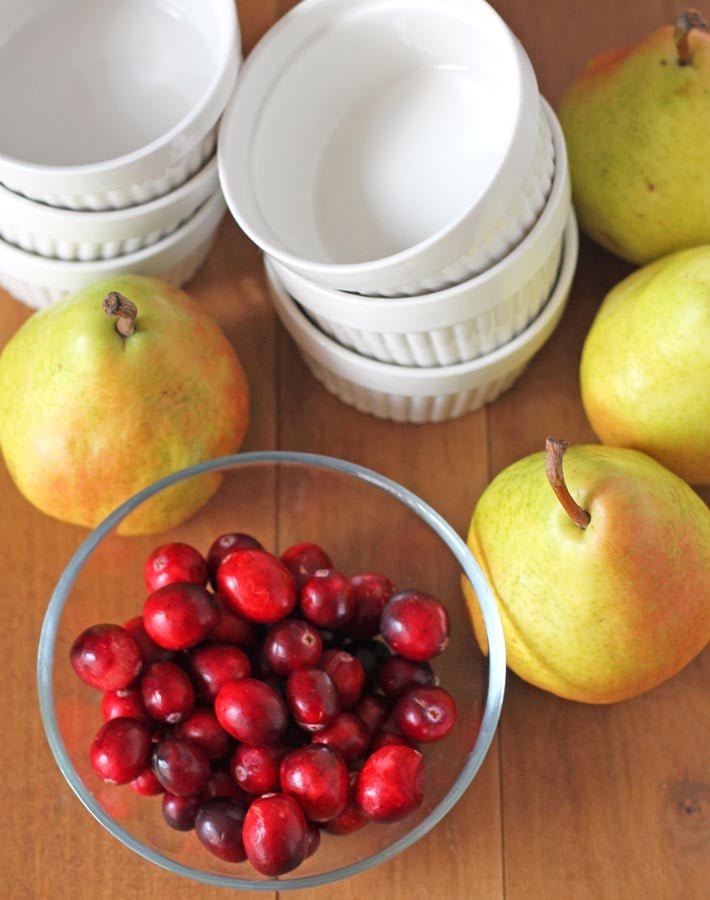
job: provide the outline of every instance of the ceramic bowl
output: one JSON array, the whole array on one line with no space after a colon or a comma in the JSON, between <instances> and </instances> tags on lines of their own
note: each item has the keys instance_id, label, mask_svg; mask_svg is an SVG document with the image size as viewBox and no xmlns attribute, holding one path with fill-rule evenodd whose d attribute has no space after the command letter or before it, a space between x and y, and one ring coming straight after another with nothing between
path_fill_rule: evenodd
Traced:
<instances>
[{"instance_id":1,"label":"ceramic bowl","mask_svg":"<svg viewBox=\"0 0 710 900\"><path fill-rule=\"evenodd\" d=\"M524 50L494 10L482 0L303 0L265 35L245 64L221 125L218 151L221 181L230 210L243 229L266 253L312 281L336 289L367 293L426 292L428 279L457 263L457 278L468 278L466 258L496 230L519 198L529 172L538 185L525 190L542 207L551 169L552 143L543 135L544 166L534 164L541 131L539 95L534 74ZM509 241L519 240L521 229L516 221Z\"/></svg>"},{"instance_id":2,"label":"ceramic bowl","mask_svg":"<svg viewBox=\"0 0 710 900\"><path fill-rule=\"evenodd\" d=\"M454 365L428 368L394 365L370 359L342 346L315 326L279 282L275 272L267 265L267 276L277 313L297 345L304 361L315 377L344 402L380 418L419 424L452 419L473 411L492 401L515 383L531 360L553 332L563 313L575 271L578 252L578 232L574 216L570 211L565 232L561 266L553 292L539 315L513 340L490 353L467 362Z\"/></svg>"},{"instance_id":3,"label":"ceramic bowl","mask_svg":"<svg viewBox=\"0 0 710 900\"><path fill-rule=\"evenodd\" d=\"M557 278L565 229L571 208L571 188L563 135L551 108L545 103L545 112L554 133L557 162L552 190L541 216L521 243L500 262L479 275L455 287L411 298L383 299L333 290L314 283L273 259L269 259L269 267L280 283L322 330L343 345L367 357L406 366L446 366L468 361L491 352L511 340L532 322L547 300Z\"/></svg>"},{"instance_id":4,"label":"ceramic bowl","mask_svg":"<svg viewBox=\"0 0 710 900\"><path fill-rule=\"evenodd\" d=\"M374 472L338 459L287 452L244 453L180 471L134 496L88 536L63 573L49 603L40 638L38 668L40 708L51 749L64 776L87 810L115 837L134 852L172 872L205 884L245 890L281 891L322 885L363 871L402 852L435 826L471 784L490 746L501 710L505 678L504 640L495 602L479 567L454 529L411 491ZM142 609L144 560L153 548L169 539L187 542L204 552L218 535L234 530L252 533L267 548L278 553L303 539L320 543L345 575L371 570L388 574L400 587L416 586L440 598L449 610L452 637L446 650L431 662L441 681L454 696L458 709L457 725L445 739L423 749L426 764L424 804L407 819L388 825L369 825L348 836L323 835L319 849L297 869L277 879L260 877L248 863L224 863L204 850L193 832L172 831L163 822L160 797L139 797L128 787L102 783L90 767L88 749L101 723L101 694L79 681L69 662L69 649L76 636L100 616L102 621L123 623ZM161 536L122 539L114 533L119 522L132 510L184 480L210 477L210 473L224 476L221 488L207 506L187 523ZM462 574L473 584L485 623L489 652L484 658L475 640L460 581ZM77 878L81 878L81 860L77 861Z\"/></svg>"},{"instance_id":5,"label":"ceramic bowl","mask_svg":"<svg viewBox=\"0 0 710 900\"><path fill-rule=\"evenodd\" d=\"M134 206L169 192L198 171L214 151L217 123L235 82L240 60L238 24L233 0L120 0L5 0L0 7L0 107L3 111L3 125L0 131L0 180L8 189L55 207L100 210Z\"/></svg>"}]
</instances>

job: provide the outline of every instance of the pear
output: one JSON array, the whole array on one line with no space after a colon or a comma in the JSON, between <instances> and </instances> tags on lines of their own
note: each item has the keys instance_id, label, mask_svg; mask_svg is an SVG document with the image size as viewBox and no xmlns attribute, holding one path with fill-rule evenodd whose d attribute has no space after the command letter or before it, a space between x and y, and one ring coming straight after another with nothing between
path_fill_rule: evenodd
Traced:
<instances>
[{"instance_id":1,"label":"pear","mask_svg":"<svg viewBox=\"0 0 710 900\"><path fill-rule=\"evenodd\" d=\"M679 671L699 653L710 640L710 510L684 481L640 451L594 445L567 446L564 442L548 438L545 451L523 458L502 471L486 488L475 507L467 544L489 580L501 615L509 667L526 681L564 698L596 704L617 702L650 690ZM486 653L485 631L468 581L463 581L478 641Z\"/></svg>"},{"instance_id":2,"label":"pear","mask_svg":"<svg viewBox=\"0 0 710 900\"><path fill-rule=\"evenodd\" d=\"M617 255L636 264L644 264L674 251L710 242L710 190L707 179L710 142L710 38L703 18L695 10L681 16L675 30L670 26L660 28L633 47L594 58L565 93L558 111L567 143L575 208L581 227L593 239Z\"/></svg>"},{"instance_id":3,"label":"pear","mask_svg":"<svg viewBox=\"0 0 710 900\"><path fill-rule=\"evenodd\" d=\"M248 423L248 388L240 361L216 322L185 293L155 279L126 275L105 280L32 315L11 338L0 356L0 447L9 471L20 492L40 510L63 521L92 528L121 503L157 479L190 464L237 451ZM135 510L121 523L121 533L151 533L175 526L198 510L218 488L220 477L211 474L172 486Z\"/></svg>"},{"instance_id":4,"label":"pear","mask_svg":"<svg viewBox=\"0 0 710 900\"><path fill-rule=\"evenodd\" d=\"M581 393L586 414L597 436L605 444L634 448L643 451L692 484L710 483L710 245L676 253L638 270L612 289L604 300L586 337L580 364Z\"/></svg>"}]
</instances>

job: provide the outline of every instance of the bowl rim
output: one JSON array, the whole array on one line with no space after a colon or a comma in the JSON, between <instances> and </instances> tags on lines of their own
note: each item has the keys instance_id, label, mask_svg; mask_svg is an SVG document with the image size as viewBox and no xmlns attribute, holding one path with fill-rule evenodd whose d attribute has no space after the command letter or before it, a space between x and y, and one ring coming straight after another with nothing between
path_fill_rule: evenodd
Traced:
<instances>
[{"instance_id":1,"label":"bowl rim","mask_svg":"<svg viewBox=\"0 0 710 900\"><path fill-rule=\"evenodd\" d=\"M41 629L37 657L37 685L42 722L53 756L66 781L88 811L107 831L140 856L169 871L208 885L260 891L288 890L320 886L360 873L393 857L413 844L435 826L452 808L472 782L490 748L501 713L506 677L506 660L503 630L495 599L483 573L464 541L449 523L425 501L397 482L370 469L342 459L319 454L275 450L239 453L199 463L158 480L123 503L86 537L62 573L51 596ZM345 474L374 486L402 503L430 527L447 546L474 588L485 625L488 642L488 687L483 717L476 742L455 782L444 797L416 827L391 845L367 858L323 874L282 879L251 880L210 873L184 865L144 845L116 823L100 805L75 771L59 732L52 690L52 666L59 619L77 575L101 540L133 509L161 490L190 477L237 465L247 466L259 463L302 464Z\"/></svg>"}]
</instances>

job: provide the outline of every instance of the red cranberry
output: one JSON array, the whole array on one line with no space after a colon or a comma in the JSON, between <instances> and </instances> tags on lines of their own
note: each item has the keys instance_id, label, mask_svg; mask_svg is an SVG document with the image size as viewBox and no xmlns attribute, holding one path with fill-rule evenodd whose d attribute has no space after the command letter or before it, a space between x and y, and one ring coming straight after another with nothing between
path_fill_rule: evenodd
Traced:
<instances>
[{"instance_id":1,"label":"red cranberry","mask_svg":"<svg viewBox=\"0 0 710 900\"><path fill-rule=\"evenodd\" d=\"M290 795L283 793L273 793L256 799L247 810L243 828L243 839L247 857L254 868L263 875L276 876L284 874L300 865L306 855L308 847L308 825L299 803Z\"/></svg>"},{"instance_id":2,"label":"red cranberry","mask_svg":"<svg viewBox=\"0 0 710 900\"><path fill-rule=\"evenodd\" d=\"M145 707L152 718L162 722L175 723L188 716L195 706L195 697L193 685L185 671L175 662L159 662L151 665L141 678L141 693Z\"/></svg>"},{"instance_id":3,"label":"red cranberry","mask_svg":"<svg viewBox=\"0 0 710 900\"><path fill-rule=\"evenodd\" d=\"M226 601L236 612L253 622L273 623L287 617L295 607L297 599L296 585L290 572L279 559L266 551L255 549L247 549L234 552L226 557L219 568L217 579L219 591Z\"/></svg>"},{"instance_id":4,"label":"red cranberry","mask_svg":"<svg viewBox=\"0 0 710 900\"><path fill-rule=\"evenodd\" d=\"M224 684L215 701L215 712L220 723L225 730L239 741L250 744L273 744L279 741L286 731L288 716L287 707L279 693L271 686L252 678L244 678Z\"/></svg>"},{"instance_id":5,"label":"red cranberry","mask_svg":"<svg viewBox=\"0 0 710 900\"><path fill-rule=\"evenodd\" d=\"M145 628L142 615L139 615L125 622L123 626L134 640L138 648L144 664L148 665L155 662L172 660L175 656L174 652L158 645L150 638Z\"/></svg>"},{"instance_id":6,"label":"red cranberry","mask_svg":"<svg viewBox=\"0 0 710 900\"><path fill-rule=\"evenodd\" d=\"M392 656L379 666L376 680L378 686L388 698L395 700L410 688L416 686L430 686L434 684L434 673L427 662L416 662L401 656Z\"/></svg>"},{"instance_id":7,"label":"red cranberry","mask_svg":"<svg viewBox=\"0 0 710 900\"><path fill-rule=\"evenodd\" d=\"M103 781L114 784L125 784L137 778L147 766L152 743L150 729L143 723L135 719L121 717L109 720L100 729L93 740L90 751L90 762L96 773Z\"/></svg>"},{"instance_id":8,"label":"red cranberry","mask_svg":"<svg viewBox=\"0 0 710 900\"><path fill-rule=\"evenodd\" d=\"M167 738L156 745L153 751L152 766L159 781L168 792L182 796L195 794L201 791L210 776L210 769L208 757L201 748L189 741L173 738Z\"/></svg>"},{"instance_id":9,"label":"red cranberry","mask_svg":"<svg viewBox=\"0 0 710 900\"><path fill-rule=\"evenodd\" d=\"M230 797L240 802L245 809L246 809L253 798L236 783L230 772L223 768L213 770L201 793L202 799L208 799L212 797Z\"/></svg>"},{"instance_id":10,"label":"red cranberry","mask_svg":"<svg viewBox=\"0 0 710 900\"><path fill-rule=\"evenodd\" d=\"M431 742L439 740L449 734L456 720L456 706L453 697L441 687L413 687L399 698L393 709L393 718L396 725L404 735L418 742Z\"/></svg>"},{"instance_id":11,"label":"red cranberry","mask_svg":"<svg viewBox=\"0 0 710 900\"><path fill-rule=\"evenodd\" d=\"M142 666L141 656L135 642L121 626L110 624L100 624L88 628L79 635L73 643L70 650L70 662L77 675L86 683L94 688L105 691L113 691L128 687L138 675Z\"/></svg>"},{"instance_id":12,"label":"red cranberry","mask_svg":"<svg viewBox=\"0 0 710 900\"><path fill-rule=\"evenodd\" d=\"M340 814L321 826L323 831L333 835L345 835L353 833L368 824L369 819L351 796Z\"/></svg>"},{"instance_id":13,"label":"red cranberry","mask_svg":"<svg viewBox=\"0 0 710 900\"><path fill-rule=\"evenodd\" d=\"M212 585L216 586L217 571L222 562L230 553L245 549L264 549L261 543L254 537L244 533L234 532L224 534L217 538L210 547L207 554L207 564Z\"/></svg>"},{"instance_id":14,"label":"red cranberry","mask_svg":"<svg viewBox=\"0 0 710 900\"><path fill-rule=\"evenodd\" d=\"M207 637L218 622L217 606L212 595L202 586L187 582L183 582L163 587L149 595L145 602L143 609L144 626L151 639L161 646L173 650L186 649L199 643Z\"/></svg>"},{"instance_id":15,"label":"red cranberry","mask_svg":"<svg viewBox=\"0 0 710 900\"><path fill-rule=\"evenodd\" d=\"M190 668L199 698L206 702L214 701L222 686L229 681L248 676L251 671L251 666L248 658L244 652L238 648L227 644L205 644L195 649L192 653L190 659Z\"/></svg>"},{"instance_id":16,"label":"red cranberry","mask_svg":"<svg viewBox=\"0 0 710 900\"><path fill-rule=\"evenodd\" d=\"M208 851L219 858L228 862L242 862L247 858L242 837L242 832L245 816L245 807L233 798L223 797L216 797L203 802L197 813L194 826L197 837Z\"/></svg>"},{"instance_id":17,"label":"red cranberry","mask_svg":"<svg viewBox=\"0 0 710 900\"><path fill-rule=\"evenodd\" d=\"M293 576L299 590L303 585L316 571L333 569L333 565L329 556L321 547L313 543L304 542L291 546L281 554L281 559Z\"/></svg>"},{"instance_id":18,"label":"red cranberry","mask_svg":"<svg viewBox=\"0 0 710 900\"><path fill-rule=\"evenodd\" d=\"M343 712L334 718L332 722L322 730L314 734L312 738L313 743L323 744L339 752L345 762L349 763L365 755L369 747L372 735L369 729L362 719L353 713Z\"/></svg>"},{"instance_id":19,"label":"red cranberry","mask_svg":"<svg viewBox=\"0 0 710 900\"><path fill-rule=\"evenodd\" d=\"M202 803L202 798L200 794L180 796L167 792L163 795L162 806L162 811L165 822L172 828L179 831L189 831L194 828L195 818Z\"/></svg>"},{"instance_id":20,"label":"red cranberry","mask_svg":"<svg viewBox=\"0 0 710 900\"><path fill-rule=\"evenodd\" d=\"M130 782L130 787L138 794L142 796L155 796L164 793L164 788L160 783L151 767L147 767L139 776Z\"/></svg>"},{"instance_id":21,"label":"red cranberry","mask_svg":"<svg viewBox=\"0 0 710 900\"><path fill-rule=\"evenodd\" d=\"M189 740L202 748L210 760L217 760L222 759L228 755L233 745L232 739L219 723L212 708L198 707L191 712L187 717L176 725L174 731L174 736L181 739Z\"/></svg>"},{"instance_id":22,"label":"red cranberry","mask_svg":"<svg viewBox=\"0 0 710 900\"><path fill-rule=\"evenodd\" d=\"M167 585L182 582L191 582L202 586L206 585L208 576L207 562L195 548L185 543L175 542L157 547L150 555L145 562L144 571L144 580L149 592L153 592Z\"/></svg>"},{"instance_id":23,"label":"red cranberry","mask_svg":"<svg viewBox=\"0 0 710 900\"><path fill-rule=\"evenodd\" d=\"M307 823L308 827L307 838L306 858L312 856L317 850L320 844L321 834L319 827L312 823Z\"/></svg>"},{"instance_id":24,"label":"red cranberry","mask_svg":"<svg viewBox=\"0 0 710 900\"><path fill-rule=\"evenodd\" d=\"M380 731L373 737L370 747L370 754L384 747L395 745L401 745L411 747L414 749L418 749L415 743L402 735L395 732L384 731Z\"/></svg>"},{"instance_id":25,"label":"red cranberry","mask_svg":"<svg viewBox=\"0 0 710 900\"><path fill-rule=\"evenodd\" d=\"M372 734L377 733L388 719L390 712L390 703L385 698L375 694L364 694L355 706L353 711L367 726Z\"/></svg>"},{"instance_id":26,"label":"red cranberry","mask_svg":"<svg viewBox=\"0 0 710 900\"><path fill-rule=\"evenodd\" d=\"M256 645L259 639L259 635L255 624L240 616L226 604L219 594L215 594L214 599L216 603L218 612L218 619L217 623L208 636L210 640L234 645L244 649L249 649Z\"/></svg>"},{"instance_id":27,"label":"red cranberry","mask_svg":"<svg viewBox=\"0 0 710 900\"><path fill-rule=\"evenodd\" d=\"M309 621L322 628L339 630L350 621L354 614L355 602L349 580L341 573L334 570L319 570L302 585L300 592L300 607L303 614Z\"/></svg>"},{"instance_id":28,"label":"red cranberry","mask_svg":"<svg viewBox=\"0 0 710 900\"><path fill-rule=\"evenodd\" d=\"M313 744L288 753L281 761L280 776L282 790L296 798L308 818L312 821L323 822L333 818L343 810L349 795L350 784L348 771L340 755L334 750L326 746Z\"/></svg>"},{"instance_id":29,"label":"red cranberry","mask_svg":"<svg viewBox=\"0 0 710 900\"><path fill-rule=\"evenodd\" d=\"M359 699L365 684L365 673L361 662L349 653L343 650L331 649L324 652L320 661L319 667L327 673L333 681L337 690L341 709L346 710L352 709Z\"/></svg>"},{"instance_id":30,"label":"red cranberry","mask_svg":"<svg viewBox=\"0 0 710 900\"><path fill-rule=\"evenodd\" d=\"M348 636L358 639L372 639L380 632L380 617L385 605L396 589L395 585L384 575L367 573L354 576L350 579L350 583L355 601L355 612L346 629Z\"/></svg>"},{"instance_id":31,"label":"red cranberry","mask_svg":"<svg viewBox=\"0 0 710 900\"><path fill-rule=\"evenodd\" d=\"M378 750L369 757L358 774L354 791L355 800L362 810L371 820L379 822L393 822L401 820L413 812L422 802L424 790L424 763L422 755L417 750L401 745L391 745Z\"/></svg>"},{"instance_id":32,"label":"red cranberry","mask_svg":"<svg viewBox=\"0 0 710 900\"><path fill-rule=\"evenodd\" d=\"M443 651L447 645L449 636L449 618L445 608L438 600L422 592L410 590L393 595L387 603L383 611L380 622L381 634L393 650L406 658L418 661L429 660Z\"/></svg>"},{"instance_id":33,"label":"red cranberry","mask_svg":"<svg viewBox=\"0 0 710 900\"><path fill-rule=\"evenodd\" d=\"M240 744L233 753L230 762L230 770L234 779L241 788L252 794L262 794L280 790L280 765L283 751L280 747L265 745L256 745Z\"/></svg>"},{"instance_id":34,"label":"red cranberry","mask_svg":"<svg viewBox=\"0 0 710 900\"><path fill-rule=\"evenodd\" d=\"M140 689L132 687L117 691L109 691L104 693L101 704L103 721L107 721L114 718L124 717L133 718L150 725L151 721L143 701Z\"/></svg>"},{"instance_id":35,"label":"red cranberry","mask_svg":"<svg viewBox=\"0 0 710 900\"><path fill-rule=\"evenodd\" d=\"M273 672L284 677L299 668L312 667L318 665L322 652L322 639L317 629L311 624L303 620L289 618L275 624L267 634L263 644L263 651L266 661Z\"/></svg>"},{"instance_id":36,"label":"red cranberry","mask_svg":"<svg viewBox=\"0 0 710 900\"><path fill-rule=\"evenodd\" d=\"M391 652L384 642L373 640L355 644L352 649L352 653L361 664L365 673L366 683L371 686L375 685L377 678L377 674L381 665L390 657Z\"/></svg>"},{"instance_id":37,"label":"red cranberry","mask_svg":"<svg viewBox=\"0 0 710 900\"><path fill-rule=\"evenodd\" d=\"M286 691L288 703L296 723L307 731L316 731L326 726L340 711L335 685L328 675L320 669L309 668L295 670L288 676Z\"/></svg>"}]
</instances>

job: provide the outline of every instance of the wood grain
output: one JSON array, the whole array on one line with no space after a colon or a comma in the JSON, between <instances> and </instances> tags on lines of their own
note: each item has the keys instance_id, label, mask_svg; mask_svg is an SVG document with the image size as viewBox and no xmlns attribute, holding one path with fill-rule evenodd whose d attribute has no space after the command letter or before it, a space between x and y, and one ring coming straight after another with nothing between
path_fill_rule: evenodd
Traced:
<instances>
[{"instance_id":1,"label":"wood grain","mask_svg":"<svg viewBox=\"0 0 710 900\"><path fill-rule=\"evenodd\" d=\"M298 894L306 900L354 900L368 894L393 900L611 900L702 900L710 895L710 706L710 652L706 651L677 677L644 697L603 709L562 701L510 677L499 733L479 776L452 813L425 839L395 860L344 883ZM541 448L548 432L573 441L593 441L579 398L577 368L584 335L605 292L630 269L583 239L578 270L564 321L517 385L490 407L452 423L420 427L381 422L344 406L313 380L275 319L266 294L259 254L228 218L208 262L188 288L222 325L242 358L252 387L253 415L244 449L281 447L346 457L390 475L417 492L464 533L476 499L492 476L518 457ZM203 888L162 871L121 846L87 815L60 775L46 743L35 701L35 653L44 610L55 581L86 532L51 520L29 506L17 492L4 466L0 466L0 546L3 550L3 585L0 603L0 707L4 821L0 851L1 895L12 900L47 900L139 897L143 900L226 897L224 890ZM670 0L547 0L537 5L522 0L496 0L493 4L521 38L536 68L542 91L555 104L589 55L636 40L662 21L671 21L684 5ZM238 0L245 53L293 2L281 0ZM0 292L0 347L30 312Z\"/></svg>"}]
</instances>

